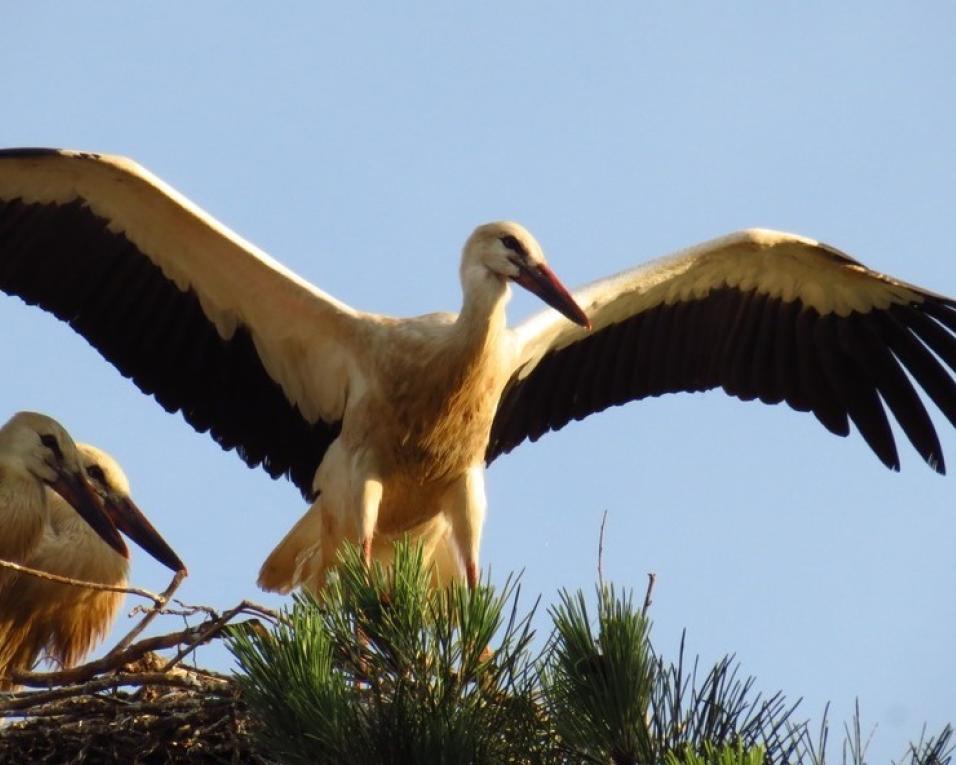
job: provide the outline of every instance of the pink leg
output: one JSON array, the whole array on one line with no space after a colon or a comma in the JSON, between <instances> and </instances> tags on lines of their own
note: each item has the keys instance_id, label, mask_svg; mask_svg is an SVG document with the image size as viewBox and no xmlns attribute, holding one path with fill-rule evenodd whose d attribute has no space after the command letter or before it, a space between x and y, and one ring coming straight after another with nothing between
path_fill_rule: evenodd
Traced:
<instances>
[{"instance_id":1,"label":"pink leg","mask_svg":"<svg viewBox=\"0 0 956 765\"><path fill-rule=\"evenodd\" d=\"M464 566L466 579L469 589L473 590L479 584L479 570L478 565L480 541L486 506L483 483L483 468L479 466L471 469L452 486L445 498L445 512L451 527L452 535Z\"/></svg>"},{"instance_id":2,"label":"pink leg","mask_svg":"<svg viewBox=\"0 0 956 765\"><path fill-rule=\"evenodd\" d=\"M359 529L363 560L367 568L370 569L372 558L372 547L383 490L382 482L373 475L368 475L359 486L357 500L360 519L360 529Z\"/></svg>"},{"instance_id":3,"label":"pink leg","mask_svg":"<svg viewBox=\"0 0 956 765\"><path fill-rule=\"evenodd\" d=\"M371 569L372 557L372 536L367 536L362 543L362 550L363 560L367 568Z\"/></svg>"},{"instance_id":4,"label":"pink leg","mask_svg":"<svg viewBox=\"0 0 956 765\"><path fill-rule=\"evenodd\" d=\"M479 582L479 574L477 564L473 561L466 562L466 578L469 590L474 590L477 586Z\"/></svg>"}]
</instances>

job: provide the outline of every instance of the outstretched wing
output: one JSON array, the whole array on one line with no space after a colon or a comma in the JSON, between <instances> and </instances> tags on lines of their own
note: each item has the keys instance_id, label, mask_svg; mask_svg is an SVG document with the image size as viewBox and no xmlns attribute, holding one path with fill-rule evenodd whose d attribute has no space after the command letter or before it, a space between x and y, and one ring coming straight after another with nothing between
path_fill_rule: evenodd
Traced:
<instances>
[{"instance_id":1,"label":"outstretched wing","mask_svg":"<svg viewBox=\"0 0 956 765\"><path fill-rule=\"evenodd\" d=\"M899 458L885 408L889 408L918 452L936 471L945 472L943 456L935 429L910 376L956 426L956 384L944 365L956 370L956 302L871 270L832 247L795 235L756 229L731 234L590 285L574 295L594 324L591 334L547 310L514 329L518 360L496 413L486 458L488 462L518 445L613 405L665 393L723 388L730 396L772 404L784 401L798 411L812 411L828 431L847 436L851 420L884 465L899 470Z\"/></svg>"},{"instance_id":2,"label":"outstretched wing","mask_svg":"<svg viewBox=\"0 0 956 765\"><path fill-rule=\"evenodd\" d=\"M235 448L250 466L262 465L273 478L285 473L308 496L315 467L338 432L355 366L352 340L372 319L331 298L245 241L140 166L125 158L50 149L0 150L0 288L57 315L85 337L124 374L169 411L179 411L196 430L209 433L225 449Z\"/></svg>"}]
</instances>

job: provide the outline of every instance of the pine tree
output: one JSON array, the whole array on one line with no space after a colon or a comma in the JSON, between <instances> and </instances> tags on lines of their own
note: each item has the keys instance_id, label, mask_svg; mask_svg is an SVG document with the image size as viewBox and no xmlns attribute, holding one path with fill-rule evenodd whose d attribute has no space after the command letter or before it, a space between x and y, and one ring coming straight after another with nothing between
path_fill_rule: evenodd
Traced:
<instances>
[{"instance_id":1,"label":"pine tree","mask_svg":"<svg viewBox=\"0 0 956 765\"><path fill-rule=\"evenodd\" d=\"M683 640L676 663L669 663L655 653L649 639L649 623L628 592L599 586L594 616L583 593L561 593L559 603L549 611L555 628L540 654L534 654L533 606L523 612L519 606L520 588L512 579L498 593L486 582L471 592L461 585L434 590L419 548L399 542L392 567L367 570L355 548L347 551L321 598L297 595L283 622L271 630L236 629L228 642L240 668L237 678L247 705L258 719L257 742L277 763L336 763L452 764L749 765L787 763L826 765L826 719L816 740L781 693L765 698L754 692L753 678L741 679L731 657L723 658L705 673L685 662ZM947 765L953 758L952 728L948 725L939 735L910 746L905 765ZM863 765L864 747L848 733L842 762Z\"/></svg>"}]
</instances>

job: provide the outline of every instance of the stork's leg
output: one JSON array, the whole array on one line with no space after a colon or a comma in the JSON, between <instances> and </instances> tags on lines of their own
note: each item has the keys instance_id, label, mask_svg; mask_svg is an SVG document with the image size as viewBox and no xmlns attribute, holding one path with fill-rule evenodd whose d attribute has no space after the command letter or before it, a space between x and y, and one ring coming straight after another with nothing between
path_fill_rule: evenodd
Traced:
<instances>
[{"instance_id":1,"label":"stork's leg","mask_svg":"<svg viewBox=\"0 0 956 765\"><path fill-rule=\"evenodd\" d=\"M453 485L446 496L445 512L451 526L451 533L462 559L469 590L474 590L479 582L479 549L486 508L483 467L479 465L472 468ZM483 664L491 660L494 654L490 646L485 646L478 660Z\"/></svg>"},{"instance_id":2,"label":"stork's leg","mask_svg":"<svg viewBox=\"0 0 956 765\"><path fill-rule=\"evenodd\" d=\"M366 571L370 575L371 571L373 544L383 492L382 481L366 461L353 475L354 506L358 515L359 542ZM369 640L360 624L356 624L356 638L360 652L356 668L360 676L366 676L368 671L366 659L362 654L367 648Z\"/></svg>"},{"instance_id":3,"label":"stork's leg","mask_svg":"<svg viewBox=\"0 0 956 765\"><path fill-rule=\"evenodd\" d=\"M349 503L355 515L357 540L366 566L371 564L374 537L383 493L383 484L378 467L378 462L373 452L367 449L359 449L349 454Z\"/></svg>"},{"instance_id":4,"label":"stork's leg","mask_svg":"<svg viewBox=\"0 0 956 765\"><path fill-rule=\"evenodd\" d=\"M360 542L363 557L366 567L371 567L374 536L378 518L379 509L383 494L383 485L380 479L370 476L360 482L358 489L357 505L359 512Z\"/></svg>"},{"instance_id":5,"label":"stork's leg","mask_svg":"<svg viewBox=\"0 0 956 765\"><path fill-rule=\"evenodd\" d=\"M451 486L445 499L445 513L451 525L452 535L462 559L467 583L470 589L475 589L479 580L479 548L486 507L486 499L484 489L483 466L475 466Z\"/></svg>"}]
</instances>

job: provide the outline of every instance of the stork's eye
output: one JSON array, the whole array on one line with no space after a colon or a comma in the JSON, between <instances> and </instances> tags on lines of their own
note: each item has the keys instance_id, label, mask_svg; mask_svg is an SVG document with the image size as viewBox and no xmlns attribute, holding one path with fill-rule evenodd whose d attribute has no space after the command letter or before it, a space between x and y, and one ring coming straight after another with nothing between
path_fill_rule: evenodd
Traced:
<instances>
[{"instance_id":1,"label":"stork's eye","mask_svg":"<svg viewBox=\"0 0 956 765\"><path fill-rule=\"evenodd\" d=\"M524 248L518 239L512 235L506 235L499 238L504 247L520 255L525 255Z\"/></svg>"},{"instance_id":2,"label":"stork's eye","mask_svg":"<svg viewBox=\"0 0 956 765\"><path fill-rule=\"evenodd\" d=\"M54 454L56 458L62 460L63 456L62 451L55 437L50 434L45 434L40 437L41 444L49 449Z\"/></svg>"},{"instance_id":3,"label":"stork's eye","mask_svg":"<svg viewBox=\"0 0 956 765\"><path fill-rule=\"evenodd\" d=\"M87 474L90 478L99 483L105 485L106 480L103 469L98 465L93 465L87 466Z\"/></svg>"}]
</instances>

